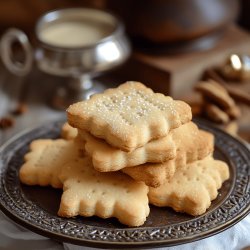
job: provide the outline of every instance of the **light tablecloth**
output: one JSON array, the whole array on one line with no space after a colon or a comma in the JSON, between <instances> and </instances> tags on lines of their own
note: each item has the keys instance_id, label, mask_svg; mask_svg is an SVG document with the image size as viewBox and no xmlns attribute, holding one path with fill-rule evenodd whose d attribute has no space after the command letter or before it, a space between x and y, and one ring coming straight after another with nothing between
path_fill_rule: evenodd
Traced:
<instances>
[{"instance_id":1,"label":"light tablecloth","mask_svg":"<svg viewBox=\"0 0 250 250\"><path fill-rule=\"evenodd\" d=\"M87 247L83 247L65 243L59 243L54 241L32 232L18 225L5 216L4 214L0 212L0 249L3 250L67 250L94 249ZM183 250L243 250L250 249L250 213L247 217L229 229L223 232L211 237L198 241L194 242L173 247L165 248L160 249Z\"/></svg>"}]
</instances>

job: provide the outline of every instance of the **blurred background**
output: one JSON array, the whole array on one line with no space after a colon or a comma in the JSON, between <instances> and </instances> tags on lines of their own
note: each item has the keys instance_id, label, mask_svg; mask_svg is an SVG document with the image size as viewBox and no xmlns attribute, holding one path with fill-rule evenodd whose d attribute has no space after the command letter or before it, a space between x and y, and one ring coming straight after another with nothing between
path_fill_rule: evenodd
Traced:
<instances>
[{"instance_id":1,"label":"blurred background","mask_svg":"<svg viewBox=\"0 0 250 250\"><path fill-rule=\"evenodd\" d=\"M10 0L0 2L0 32L2 36L11 26L17 28L25 32L34 48L38 46L34 30L38 18L48 11L64 8L79 7L87 7L100 9L116 14L124 24L126 32L132 46L132 51L127 61L118 67L98 76L97 80L106 87L115 86L127 80L134 80L141 81L155 90L186 101L192 106L194 115L198 116L213 122L235 136L240 136L246 140L250 140L249 130L250 118L249 112L250 102L249 66L250 46L250 2L246 0L141 0L134 1L130 0L40 0L36 1L28 0ZM61 77L41 72L34 64L30 73L21 77L9 72L1 60L0 69L0 142L6 141L10 136L26 127L38 124L47 120L60 118L65 116L65 100L58 98L58 91L65 95L65 87L68 81L67 77ZM196 85L203 81L217 80L240 109L240 114L232 117L219 107L219 113L215 111L216 120L204 107L204 95L199 91L195 91ZM239 57L235 58L246 67L239 70L232 77L232 72L225 74L225 69L234 66L230 57L235 54ZM17 52L11 56L17 60L23 61L23 54ZM12 51L19 51L20 47L15 43ZM22 114L17 116L13 115L14 110ZM59 87L64 87L64 94Z\"/></svg>"},{"instance_id":2,"label":"blurred background","mask_svg":"<svg viewBox=\"0 0 250 250\"><path fill-rule=\"evenodd\" d=\"M178 26L174 22L178 19L184 22L182 27L192 28L192 34L185 37L191 39L197 36L201 36L210 31L221 28L234 19L238 25L248 30L250 29L250 19L249 14L250 4L248 0L235 0L221 1L213 0L208 2L203 0L175 1L150 0L142 1L140 0L135 2L130 0L126 1L120 0L76 0L72 1L68 0L50 0L40 1L24 0L22 1L14 0L0 2L0 33L4 32L8 27L16 27L25 31L28 35L33 36L33 32L37 19L43 14L48 11L60 8L79 7L90 7L104 9L108 9L124 19L128 25L127 29L134 33L143 33L148 38L156 31L151 29L147 25L151 22L152 28L157 22L163 24L157 28L163 33L165 32L163 28L167 27L168 38L165 40L172 41L183 38L183 35L178 34L177 30ZM165 39L153 35L151 39L157 42ZM195 26L199 26L200 30L194 33ZM182 29L181 32L186 32L187 30ZM140 27L136 26L140 23Z\"/></svg>"}]
</instances>

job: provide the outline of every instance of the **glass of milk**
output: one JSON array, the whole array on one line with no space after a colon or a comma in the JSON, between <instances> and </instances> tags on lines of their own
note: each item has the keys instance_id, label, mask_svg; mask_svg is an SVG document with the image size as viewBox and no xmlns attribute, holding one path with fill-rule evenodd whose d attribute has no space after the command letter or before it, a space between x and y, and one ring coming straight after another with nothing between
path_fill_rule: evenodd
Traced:
<instances>
[{"instance_id":1,"label":"glass of milk","mask_svg":"<svg viewBox=\"0 0 250 250\"><path fill-rule=\"evenodd\" d=\"M83 8L71 8L52 11L45 14L36 22L35 34L37 42L36 48L32 49L27 37L22 31L15 29L8 30L3 36L0 43L1 55L4 63L11 72L18 75L25 75L30 72L34 61L35 61L39 69L47 73L60 76L71 77L72 81L64 90L65 97L69 103L74 100L69 96L69 92L73 89L78 93L77 99L85 99L90 95L101 90L103 86L93 83L92 78L123 63L129 57L131 49L128 41L124 33L124 29L122 23L114 16L107 12L95 9ZM12 56L11 44L16 41L21 44L26 55L24 63L20 64L12 61ZM64 93L60 90L61 95Z\"/></svg>"}]
</instances>

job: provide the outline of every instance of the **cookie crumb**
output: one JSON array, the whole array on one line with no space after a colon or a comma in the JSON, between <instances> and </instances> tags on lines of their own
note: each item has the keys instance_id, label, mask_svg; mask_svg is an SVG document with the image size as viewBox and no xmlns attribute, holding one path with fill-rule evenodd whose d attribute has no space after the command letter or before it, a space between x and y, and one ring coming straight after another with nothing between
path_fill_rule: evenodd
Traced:
<instances>
[{"instance_id":1,"label":"cookie crumb","mask_svg":"<svg viewBox=\"0 0 250 250\"><path fill-rule=\"evenodd\" d=\"M18 115L16 116L21 115L27 112L28 109L27 104L23 103L19 103L16 108L16 110L15 108L12 112L13 115Z\"/></svg>"},{"instance_id":2,"label":"cookie crumb","mask_svg":"<svg viewBox=\"0 0 250 250\"><path fill-rule=\"evenodd\" d=\"M5 129L12 127L14 124L14 119L10 117L3 117L1 118L0 119L0 129L4 130Z\"/></svg>"}]
</instances>

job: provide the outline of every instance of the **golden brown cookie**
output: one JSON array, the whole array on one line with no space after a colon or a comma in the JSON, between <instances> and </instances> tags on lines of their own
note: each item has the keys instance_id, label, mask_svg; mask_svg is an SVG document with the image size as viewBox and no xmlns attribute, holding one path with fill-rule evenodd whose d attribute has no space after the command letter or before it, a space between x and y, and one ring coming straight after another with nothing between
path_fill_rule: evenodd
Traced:
<instances>
[{"instance_id":1,"label":"golden brown cookie","mask_svg":"<svg viewBox=\"0 0 250 250\"><path fill-rule=\"evenodd\" d=\"M213 104L207 103L204 108L205 113L208 118L217 123L222 123L224 124L229 122L229 117L227 113L222 110L217 106Z\"/></svg>"},{"instance_id":2,"label":"golden brown cookie","mask_svg":"<svg viewBox=\"0 0 250 250\"><path fill-rule=\"evenodd\" d=\"M69 124L74 127L82 130L86 130L96 137L103 139L111 145L125 151L130 152L154 139L166 136L170 130L178 127L190 121L192 116L190 106L181 101L175 101L170 97L159 93L155 93L150 89L138 82L128 82L114 89L107 89L104 93L94 95L88 100L73 104L67 110Z\"/></svg>"},{"instance_id":3,"label":"golden brown cookie","mask_svg":"<svg viewBox=\"0 0 250 250\"><path fill-rule=\"evenodd\" d=\"M165 207L165 206L173 208L176 212L184 212L195 216L203 214L210 205L212 200L216 198L218 194L217 190L221 188L223 182L229 178L229 169L226 163L218 160L214 160L211 156L204 159L189 164L183 169L177 170L173 177L160 187L156 188L150 188L149 195L149 199L150 203L156 206Z\"/></svg>"},{"instance_id":4,"label":"golden brown cookie","mask_svg":"<svg viewBox=\"0 0 250 250\"><path fill-rule=\"evenodd\" d=\"M142 147L138 148L131 152L126 152L111 146L104 141L93 136L89 132L79 130L79 134L82 138L82 141L85 141L85 149L87 153L91 156L94 168L99 171L103 172L116 171L126 167L130 167L140 165L149 162L161 163L173 159L176 155L176 148L175 144L172 139L171 132L165 137L160 138L149 142Z\"/></svg>"},{"instance_id":5,"label":"golden brown cookie","mask_svg":"<svg viewBox=\"0 0 250 250\"><path fill-rule=\"evenodd\" d=\"M61 135L63 139L67 140L71 140L75 139L76 135L77 137L77 133L78 133L76 128L74 128L71 126L70 126L67 122L63 124L61 131Z\"/></svg>"},{"instance_id":6,"label":"golden brown cookie","mask_svg":"<svg viewBox=\"0 0 250 250\"><path fill-rule=\"evenodd\" d=\"M143 182L137 182L128 176L120 172L104 173L100 173L93 168L91 159L87 157L82 159L76 159L66 164L63 171L61 172L60 179L63 184L63 193L59 210L57 215L64 217L71 217L79 215L88 217L95 215L102 218L106 218L115 217L122 223L129 226L139 226L144 223L149 213L148 196L147 198L148 188Z\"/></svg>"},{"instance_id":7,"label":"golden brown cookie","mask_svg":"<svg viewBox=\"0 0 250 250\"><path fill-rule=\"evenodd\" d=\"M229 123L225 124L219 126L219 128L223 129L224 131L232 135L233 136L237 136L239 127L237 121L230 121Z\"/></svg>"},{"instance_id":8,"label":"golden brown cookie","mask_svg":"<svg viewBox=\"0 0 250 250\"><path fill-rule=\"evenodd\" d=\"M34 140L30 145L30 151L24 156L25 162L21 167L19 172L19 176L22 183L29 185L36 185L45 186L50 185L55 188L61 188L62 184L58 177L59 174L62 169L63 165L69 161L77 157L79 153L76 145L73 141L69 141L62 139L53 140L47 139Z\"/></svg>"},{"instance_id":9,"label":"golden brown cookie","mask_svg":"<svg viewBox=\"0 0 250 250\"><path fill-rule=\"evenodd\" d=\"M234 106L229 109L224 111L229 115L230 118L235 119L239 118L241 115L241 111L239 107L238 106Z\"/></svg>"},{"instance_id":10,"label":"golden brown cookie","mask_svg":"<svg viewBox=\"0 0 250 250\"><path fill-rule=\"evenodd\" d=\"M123 170L121 171L129 175L136 180L145 182L148 186L157 187L163 184L166 180L171 178L174 174L176 169L185 168L187 163L199 160L204 158L213 152L214 146L214 138L212 134L208 132L197 129L199 128L193 123L191 122L171 131L172 137L176 145L177 149L177 155L175 159L159 164L152 164L148 163L138 166L121 169Z\"/></svg>"},{"instance_id":11,"label":"golden brown cookie","mask_svg":"<svg viewBox=\"0 0 250 250\"><path fill-rule=\"evenodd\" d=\"M226 89L216 82L212 80L208 80L210 81L202 82L195 87L195 89L201 93L204 96L216 104L223 109L229 109L234 106L235 106L235 103L233 99L231 98Z\"/></svg>"}]
</instances>

